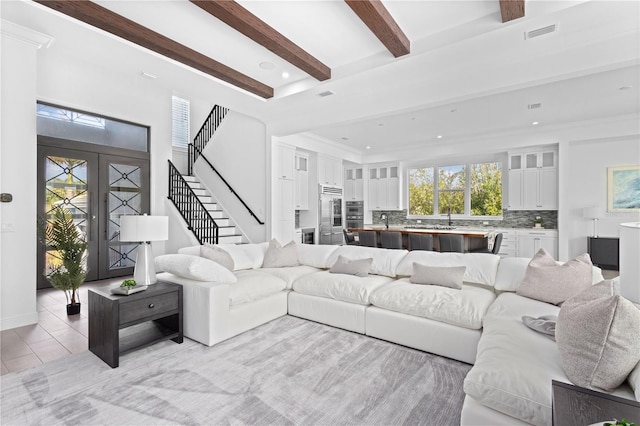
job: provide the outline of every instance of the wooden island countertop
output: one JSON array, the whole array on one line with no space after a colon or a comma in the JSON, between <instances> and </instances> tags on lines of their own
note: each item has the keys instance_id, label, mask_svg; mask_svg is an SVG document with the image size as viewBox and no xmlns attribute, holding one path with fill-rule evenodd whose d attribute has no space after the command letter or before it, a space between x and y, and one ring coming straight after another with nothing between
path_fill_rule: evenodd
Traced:
<instances>
[{"instance_id":1,"label":"wooden island countertop","mask_svg":"<svg viewBox=\"0 0 640 426\"><path fill-rule=\"evenodd\" d=\"M389 228L379 227L349 228L349 231L355 232L364 231L387 232L400 232L403 234L447 234L460 235L471 238L486 238L491 231L468 230L464 229L434 229L412 228L398 227L390 226Z\"/></svg>"}]
</instances>

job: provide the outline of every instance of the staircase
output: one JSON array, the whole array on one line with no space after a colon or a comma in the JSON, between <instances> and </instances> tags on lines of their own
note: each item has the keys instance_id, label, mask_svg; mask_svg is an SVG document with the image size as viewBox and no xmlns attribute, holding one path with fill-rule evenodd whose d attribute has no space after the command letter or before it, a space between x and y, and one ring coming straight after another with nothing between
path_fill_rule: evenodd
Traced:
<instances>
[{"instance_id":1,"label":"staircase","mask_svg":"<svg viewBox=\"0 0 640 426\"><path fill-rule=\"evenodd\" d=\"M213 218L218 228L218 244L235 244L243 242L243 235L236 230L236 226L234 226L226 213L219 205L208 191L198 180L196 176L181 175L193 191L211 217Z\"/></svg>"},{"instance_id":2,"label":"staircase","mask_svg":"<svg viewBox=\"0 0 640 426\"><path fill-rule=\"evenodd\" d=\"M169 163L169 198L187 223L187 228L191 230L200 243L223 244L233 244L243 243L246 239L212 195L194 174L194 164L199 157L211 168L248 211L259 223L263 224L234 190L202 153L205 146L221 123L228 110L216 104L192 144L189 144L189 163L188 168L189 174L181 174L170 160Z\"/></svg>"}]
</instances>

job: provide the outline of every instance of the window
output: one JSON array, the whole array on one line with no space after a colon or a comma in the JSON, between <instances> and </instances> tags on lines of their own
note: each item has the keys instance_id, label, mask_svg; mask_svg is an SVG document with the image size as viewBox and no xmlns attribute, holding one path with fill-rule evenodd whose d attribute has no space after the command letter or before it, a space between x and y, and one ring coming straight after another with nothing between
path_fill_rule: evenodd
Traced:
<instances>
[{"instance_id":1,"label":"window","mask_svg":"<svg viewBox=\"0 0 640 426\"><path fill-rule=\"evenodd\" d=\"M101 129L105 129L106 123L104 118L103 118L88 114L45 104L37 103L37 117L46 118L81 125L93 127Z\"/></svg>"},{"instance_id":2,"label":"window","mask_svg":"<svg viewBox=\"0 0 640 426\"><path fill-rule=\"evenodd\" d=\"M447 214L451 208L451 214L463 216L502 216L502 162L487 162L434 167L416 168L409 169L409 205L408 216L435 216Z\"/></svg>"},{"instance_id":3,"label":"window","mask_svg":"<svg viewBox=\"0 0 640 426\"><path fill-rule=\"evenodd\" d=\"M172 143L173 147L187 148L190 141L190 108L189 101L175 96L172 96Z\"/></svg>"}]
</instances>

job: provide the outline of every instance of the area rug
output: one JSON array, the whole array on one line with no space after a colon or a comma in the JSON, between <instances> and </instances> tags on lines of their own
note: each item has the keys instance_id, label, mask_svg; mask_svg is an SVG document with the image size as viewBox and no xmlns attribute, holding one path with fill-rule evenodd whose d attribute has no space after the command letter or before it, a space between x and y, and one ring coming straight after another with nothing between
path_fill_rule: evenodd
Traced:
<instances>
[{"instance_id":1,"label":"area rug","mask_svg":"<svg viewBox=\"0 0 640 426\"><path fill-rule=\"evenodd\" d=\"M186 339L182 345L167 341L124 355L120 360L120 368L112 369L88 351L21 372L1 376L1 425L67 424L72 425L153 425L174 424L197 425L382 425L416 424L433 425L459 425L463 397L463 379L471 367L466 364L324 325L289 316L285 316L215 346L208 347Z\"/></svg>"}]
</instances>

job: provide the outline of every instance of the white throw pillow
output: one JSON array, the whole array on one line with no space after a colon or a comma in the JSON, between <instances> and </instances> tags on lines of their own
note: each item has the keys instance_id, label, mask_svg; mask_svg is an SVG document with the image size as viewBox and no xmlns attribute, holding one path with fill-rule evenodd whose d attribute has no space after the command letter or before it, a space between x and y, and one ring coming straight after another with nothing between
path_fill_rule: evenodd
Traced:
<instances>
[{"instance_id":1,"label":"white throw pillow","mask_svg":"<svg viewBox=\"0 0 640 426\"><path fill-rule=\"evenodd\" d=\"M272 239L264 256L262 267L265 268L274 268L298 266L298 252L297 245L294 241L290 241L287 245L283 246L275 239Z\"/></svg>"},{"instance_id":2,"label":"white throw pillow","mask_svg":"<svg viewBox=\"0 0 640 426\"><path fill-rule=\"evenodd\" d=\"M560 310L556 327L556 338L563 368L568 378L576 385L600 391L611 392L624 382L640 360L640 309L631 302L620 295L617 285L613 281L606 280L599 284L589 287L584 291L566 301Z\"/></svg>"},{"instance_id":3,"label":"white throw pillow","mask_svg":"<svg viewBox=\"0 0 640 426\"><path fill-rule=\"evenodd\" d=\"M541 248L528 265L525 276L516 292L518 295L557 305L592 285L592 265L589 255L585 253L559 266L551 255Z\"/></svg>"},{"instance_id":4,"label":"white throw pillow","mask_svg":"<svg viewBox=\"0 0 640 426\"><path fill-rule=\"evenodd\" d=\"M268 248L268 243L251 244L219 244L216 246L229 253L234 262L234 271L260 268L262 265L264 260L264 256Z\"/></svg>"},{"instance_id":5,"label":"white throw pillow","mask_svg":"<svg viewBox=\"0 0 640 426\"><path fill-rule=\"evenodd\" d=\"M390 277L395 277L398 264L407 254L408 250L392 249L388 249L369 247L357 246L353 245L349 246L339 246L329 257L329 264L333 265L336 261L339 255L352 259L372 258L372 264L369 273L377 275L382 275Z\"/></svg>"},{"instance_id":6,"label":"white throw pillow","mask_svg":"<svg viewBox=\"0 0 640 426\"><path fill-rule=\"evenodd\" d=\"M627 380L630 386L634 391L636 400L640 401L640 361L629 375Z\"/></svg>"},{"instance_id":7,"label":"white throw pillow","mask_svg":"<svg viewBox=\"0 0 640 426\"><path fill-rule=\"evenodd\" d=\"M331 267L333 263L329 263L329 258L339 246L333 245L298 244L298 260L300 264L324 269Z\"/></svg>"},{"instance_id":8,"label":"white throw pillow","mask_svg":"<svg viewBox=\"0 0 640 426\"><path fill-rule=\"evenodd\" d=\"M200 247L200 256L208 259L218 263L226 268L231 271L235 270L234 269L234 262L230 254L216 246L208 244L206 244Z\"/></svg>"},{"instance_id":9,"label":"white throw pillow","mask_svg":"<svg viewBox=\"0 0 640 426\"><path fill-rule=\"evenodd\" d=\"M476 253L444 253L428 251L410 251L398 265L397 272L398 276L411 276L413 273L413 264L418 263L429 266L440 267L445 267L466 266L464 282L493 286L496 278L500 257L492 254Z\"/></svg>"},{"instance_id":10,"label":"white throw pillow","mask_svg":"<svg viewBox=\"0 0 640 426\"><path fill-rule=\"evenodd\" d=\"M343 256L339 255L337 260L331 268L329 272L334 273L353 275L360 277L367 277L372 264L372 258L356 259L350 259Z\"/></svg>"},{"instance_id":11,"label":"white throw pillow","mask_svg":"<svg viewBox=\"0 0 640 426\"><path fill-rule=\"evenodd\" d=\"M213 282L234 283L238 280L233 273L223 266L213 261L201 257L182 254L168 254L159 256L155 260L155 267L158 272L164 271L181 277L198 281Z\"/></svg>"},{"instance_id":12,"label":"white throw pillow","mask_svg":"<svg viewBox=\"0 0 640 426\"><path fill-rule=\"evenodd\" d=\"M410 278L410 282L416 284L420 284L441 286L456 289L462 289L463 278L466 270L466 266L442 267L438 267L423 265L415 262L413 266L414 272Z\"/></svg>"}]
</instances>

